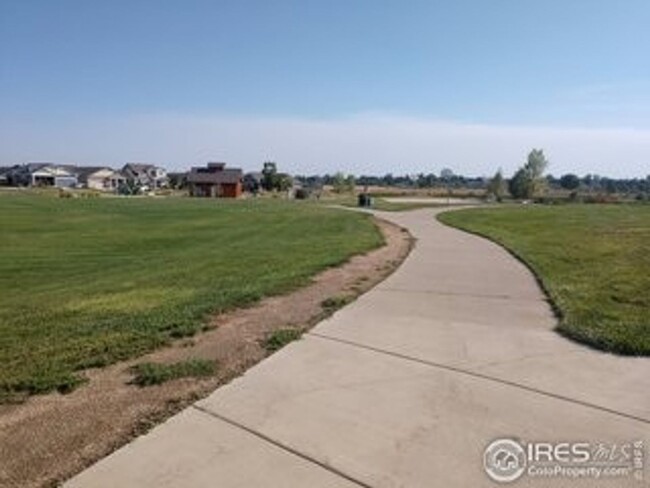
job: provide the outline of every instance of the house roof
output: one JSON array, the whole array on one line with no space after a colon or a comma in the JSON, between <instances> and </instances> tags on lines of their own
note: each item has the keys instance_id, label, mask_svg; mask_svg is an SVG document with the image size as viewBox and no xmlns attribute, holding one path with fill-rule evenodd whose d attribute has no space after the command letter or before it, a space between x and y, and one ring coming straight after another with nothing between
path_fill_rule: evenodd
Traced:
<instances>
[{"instance_id":1,"label":"house roof","mask_svg":"<svg viewBox=\"0 0 650 488\"><path fill-rule=\"evenodd\" d=\"M117 175L118 176L122 177L121 173L107 166L84 166L82 167L77 167L75 172L80 180L85 181L91 176L96 173L100 171L109 171L113 177Z\"/></svg>"},{"instance_id":2,"label":"house roof","mask_svg":"<svg viewBox=\"0 0 650 488\"><path fill-rule=\"evenodd\" d=\"M103 166L81 166L76 168L76 172L79 177L86 177L98 171L103 170L109 170L113 171L111 168Z\"/></svg>"},{"instance_id":3,"label":"house roof","mask_svg":"<svg viewBox=\"0 0 650 488\"><path fill-rule=\"evenodd\" d=\"M29 172L33 175L37 175L41 177L65 177L76 178L76 172L70 170L70 166L54 165L47 164L39 167Z\"/></svg>"},{"instance_id":4,"label":"house roof","mask_svg":"<svg viewBox=\"0 0 650 488\"><path fill-rule=\"evenodd\" d=\"M41 169L45 167L52 166L57 166L53 163L39 162L41 163L28 163L24 166L29 173L32 173Z\"/></svg>"},{"instance_id":5,"label":"house roof","mask_svg":"<svg viewBox=\"0 0 650 488\"><path fill-rule=\"evenodd\" d=\"M229 168L211 172L200 172L199 170L205 170L205 168L192 168L192 169L187 178L188 182L193 183L229 184L235 184L241 181L243 173L241 169Z\"/></svg>"},{"instance_id":6,"label":"house roof","mask_svg":"<svg viewBox=\"0 0 650 488\"><path fill-rule=\"evenodd\" d=\"M154 168L155 166L154 164L144 163L126 163L125 168L128 167L134 170L139 171L144 171L148 169Z\"/></svg>"},{"instance_id":7,"label":"house roof","mask_svg":"<svg viewBox=\"0 0 650 488\"><path fill-rule=\"evenodd\" d=\"M58 164L54 166L58 167L56 168L62 169L71 173L76 173L79 167L73 164Z\"/></svg>"},{"instance_id":8,"label":"house roof","mask_svg":"<svg viewBox=\"0 0 650 488\"><path fill-rule=\"evenodd\" d=\"M77 166L70 164L60 164L48 162L31 162L33 163L28 163L23 166L28 173L34 173L39 171L56 172L67 172L73 174L77 172Z\"/></svg>"},{"instance_id":9,"label":"house roof","mask_svg":"<svg viewBox=\"0 0 650 488\"><path fill-rule=\"evenodd\" d=\"M149 175L153 170L162 169L162 167L154 164L144 163L128 163L123 167L122 171L131 173L137 175Z\"/></svg>"}]
</instances>

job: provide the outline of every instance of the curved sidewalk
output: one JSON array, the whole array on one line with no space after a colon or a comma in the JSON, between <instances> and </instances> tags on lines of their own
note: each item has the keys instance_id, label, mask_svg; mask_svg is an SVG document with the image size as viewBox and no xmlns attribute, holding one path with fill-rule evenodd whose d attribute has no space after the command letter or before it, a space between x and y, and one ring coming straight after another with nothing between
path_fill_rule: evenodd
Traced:
<instances>
[{"instance_id":1,"label":"curved sidewalk","mask_svg":"<svg viewBox=\"0 0 650 488\"><path fill-rule=\"evenodd\" d=\"M555 320L536 282L527 269L496 244L437 223L431 208L400 213L379 213L381 217L408 228L417 239L416 247L398 270L378 286L315 327L300 340L279 351L238 378L67 482L67 487L359 487L467 487L496 486L483 471L483 450L494 438L511 437L527 440L626 442L641 439L650 444L650 359L612 356L572 343L553 332ZM644 486L629 478L607 481L521 478L515 486Z\"/></svg>"}]
</instances>

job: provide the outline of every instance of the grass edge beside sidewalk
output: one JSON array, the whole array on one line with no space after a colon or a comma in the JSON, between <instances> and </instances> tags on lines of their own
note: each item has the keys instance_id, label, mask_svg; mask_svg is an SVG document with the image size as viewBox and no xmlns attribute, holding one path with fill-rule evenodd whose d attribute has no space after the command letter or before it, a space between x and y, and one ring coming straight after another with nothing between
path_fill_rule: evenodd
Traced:
<instances>
[{"instance_id":1,"label":"grass edge beside sidewalk","mask_svg":"<svg viewBox=\"0 0 650 488\"><path fill-rule=\"evenodd\" d=\"M605 240L610 233L619 248L628 241L631 245L630 254L642 253L643 238L633 234L650 234L650 226L643 227L644 220L650 213L650 206L607 206L519 207L509 206L474 209L453 209L437 214L436 219L444 224L489 240L499 245L529 269L545 294L550 305L558 320L556 331L565 337L601 351L628 356L650 356L650 322L647 303L642 300L643 283L649 280L640 276L621 286L622 279L612 270L621 270L621 249L614 249L619 262L593 265L594 256L612 254ZM634 265L634 259L628 259L626 272L642 273L643 265ZM580 252L590 249L589 241L595 255L581 259ZM522 233L521 225L535 227L537 232ZM602 281L611 279L611 294L603 294L609 284ZM580 243L564 241L573 236L580 236ZM602 226L611 226L608 233L602 231ZM518 213L527 217L518 222ZM564 250L563 254L558 252L553 255L553 249ZM591 266L585 273L579 268L581 263L585 269ZM616 321L617 316L630 319ZM552 231L543 228L552 224ZM496 212L490 215L485 212Z\"/></svg>"}]
</instances>

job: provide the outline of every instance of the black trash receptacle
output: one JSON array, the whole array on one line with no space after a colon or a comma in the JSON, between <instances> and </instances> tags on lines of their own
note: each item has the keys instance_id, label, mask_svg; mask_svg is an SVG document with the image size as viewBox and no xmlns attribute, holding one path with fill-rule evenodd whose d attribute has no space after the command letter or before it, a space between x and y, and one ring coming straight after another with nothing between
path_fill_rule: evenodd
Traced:
<instances>
[{"instance_id":1,"label":"black trash receptacle","mask_svg":"<svg viewBox=\"0 0 650 488\"><path fill-rule=\"evenodd\" d=\"M370 195L366 193L362 193L358 195L358 206L361 207L371 207L372 205L372 199Z\"/></svg>"}]
</instances>

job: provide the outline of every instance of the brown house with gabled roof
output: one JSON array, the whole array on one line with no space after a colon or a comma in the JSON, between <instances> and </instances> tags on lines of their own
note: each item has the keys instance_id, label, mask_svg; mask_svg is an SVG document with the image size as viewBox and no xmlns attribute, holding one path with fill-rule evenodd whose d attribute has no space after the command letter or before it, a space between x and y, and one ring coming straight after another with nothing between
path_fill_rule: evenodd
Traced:
<instances>
[{"instance_id":1,"label":"brown house with gabled roof","mask_svg":"<svg viewBox=\"0 0 650 488\"><path fill-rule=\"evenodd\" d=\"M237 168L225 168L226 164L221 162L209 162L206 167L192 167L187 177L187 181L189 188L190 196L202 197L238 198L242 192L242 183L243 173L241 169Z\"/></svg>"}]
</instances>

